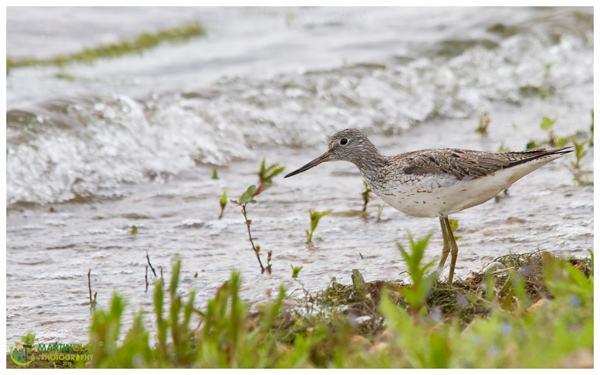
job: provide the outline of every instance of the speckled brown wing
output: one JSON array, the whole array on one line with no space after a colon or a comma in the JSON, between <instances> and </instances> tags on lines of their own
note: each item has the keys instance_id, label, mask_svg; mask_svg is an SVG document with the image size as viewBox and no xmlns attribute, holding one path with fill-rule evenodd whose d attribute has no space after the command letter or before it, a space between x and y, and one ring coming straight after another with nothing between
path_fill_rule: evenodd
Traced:
<instances>
[{"instance_id":1,"label":"speckled brown wing","mask_svg":"<svg viewBox=\"0 0 600 375\"><path fill-rule=\"evenodd\" d=\"M490 175L501 169L509 168L518 165L553 155L573 152L572 147L565 147L553 150L537 149L517 152L495 153L456 149L430 149L411 152L395 156L390 159L396 159L405 174L425 175L430 174L438 175L445 174L451 175L461 180L467 177L476 178Z\"/></svg>"}]
</instances>

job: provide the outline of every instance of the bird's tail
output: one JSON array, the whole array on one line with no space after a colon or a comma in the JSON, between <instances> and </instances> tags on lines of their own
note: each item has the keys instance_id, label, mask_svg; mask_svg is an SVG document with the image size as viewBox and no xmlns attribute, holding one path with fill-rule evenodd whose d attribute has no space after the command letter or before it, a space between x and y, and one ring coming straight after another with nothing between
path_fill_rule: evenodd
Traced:
<instances>
[{"instance_id":1,"label":"bird's tail","mask_svg":"<svg viewBox=\"0 0 600 375\"><path fill-rule=\"evenodd\" d=\"M542 148L523 151L517 152L506 152L510 159L509 167L534 161L540 159L549 159L548 161L556 159L566 154L570 153L574 151L574 146L567 146L555 149L548 149Z\"/></svg>"}]
</instances>

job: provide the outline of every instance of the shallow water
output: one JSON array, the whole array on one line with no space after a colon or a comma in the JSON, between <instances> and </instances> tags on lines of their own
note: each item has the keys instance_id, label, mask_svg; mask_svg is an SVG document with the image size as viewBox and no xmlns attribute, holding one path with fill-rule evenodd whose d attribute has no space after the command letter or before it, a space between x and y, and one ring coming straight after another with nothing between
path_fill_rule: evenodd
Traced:
<instances>
[{"instance_id":1,"label":"shallow water","mask_svg":"<svg viewBox=\"0 0 600 375\"><path fill-rule=\"evenodd\" d=\"M7 347L31 330L40 341L85 342L89 320L87 272L92 269L92 288L98 292L99 307L107 308L113 290L127 296L128 312L153 310L151 293L145 293L146 251L155 267L162 267L168 278L173 255L183 258L182 292L194 288L202 306L235 267L243 273L245 299L262 302L284 282L292 290L303 287L311 291L325 288L332 277L348 284L351 269L360 268L366 280L406 278L396 240L406 245L408 231L418 237L434 231L426 259L440 256L441 238L438 220L409 217L387 206L377 222L378 197L369 204L367 219L348 213L362 209L362 178L351 163L327 163L290 179L275 177L274 186L257 197L258 204L247 207L254 237L264 251L273 250L273 274L262 276L249 243L243 217L230 202L221 221L218 202L224 190L234 199L257 180L256 174L262 157L291 171L324 152L329 134L347 127L363 128L386 155L424 148L453 147L495 151L502 145L513 150L523 149L529 140L546 137L539 127L542 115L557 119L553 131L562 136L589 129L593 97L593 63L592 14L590 9L436 8L288 8L105 9L8 8L8 55L13 56L50 56L197 19L207 28L208 36L184 44L164 45L139 55L62 68L76 80L57 79L58 67L15 69L7 76ZM569 169L572 155L547 165L516 183L499 202L491 201L455 215L460 225L458 277L465 277L499 255L545 249L584 257L593 246L593 186L577 186ZM309 226L308 209L334 212L320 220L314 245L306 245L304 232ZM474 131L483 110L491 113L489 135L484 137ZM583 169L592 170L593 148L583 160ZM292 279L290 265L304 266L297 281ZM220 179L210 179L215 166ZM63 27L66 15L75 20ZM132 224L140 229L132 236Z\"/></svg>"}]
</instances>

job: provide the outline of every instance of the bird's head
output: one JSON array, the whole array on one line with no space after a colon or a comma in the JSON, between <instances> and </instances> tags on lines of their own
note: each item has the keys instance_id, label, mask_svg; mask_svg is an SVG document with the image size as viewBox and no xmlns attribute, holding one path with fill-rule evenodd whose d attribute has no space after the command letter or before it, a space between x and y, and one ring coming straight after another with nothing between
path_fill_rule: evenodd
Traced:
<instances>
[{"instance_id":1,"label":"bird's head","mask_svg":"<svg viewBox=\"0 0 600 375\"><path fill-rule=\"evenodd\" d=\"M347 129L334 133L329 142L327 152L298 169L285 176L285 178L290 177L303 172L316 166L324 162L331 161L348 161L358 165L361 160L369 149L373 150L378 153L377 149L369 140L366 135L357 129Z\"/></svg>"}]
</instances>

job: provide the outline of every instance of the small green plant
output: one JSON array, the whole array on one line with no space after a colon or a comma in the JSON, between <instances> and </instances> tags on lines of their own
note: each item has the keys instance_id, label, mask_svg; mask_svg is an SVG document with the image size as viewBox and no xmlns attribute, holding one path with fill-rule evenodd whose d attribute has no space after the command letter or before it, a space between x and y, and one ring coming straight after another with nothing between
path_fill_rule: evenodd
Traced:
<instances>
[{"instance_id":1,"label":"small green plant","mask_svg":"<svg viewBox=\"0 0 600 375\"><path fill-rule=\"evenodd\" d=\"M556 120L557 119L552 119L546 116L542 116L542 121L540 125L541 129L547 131L551 131L552 128Z\"/></svg>"},{"instance_id":2,"label":"small green plant","mask_svg":"<svg viewBox=\"0 0 600 375\"><path fill-rule=\"evenodd\" d=\"M540 126L541 129L547 132L548 136L548 144L551 146L555 146L556 141L556 137L554 133L552 128L556 120L557 119L550 119L549 117L543 116L542 119Z\"/></svg>"},{"instance_id":3,"label":"small green plant","mask_svg":"<svg viewBox=\"0 0 600 375\"><path fill-rule=\"evenodd\" d=\"M557 137L552 129L557 119L552 119L544 115L539 127L547 133L547 139L542 141L530 140L527 144L527 149L537 148L546 144L552 147L561 147L567 145L569 142L572 143L575 149L575 161L571 161L571 172L578 185L593 185L593 179L585 179L584 175L593 173L590 171L585 171L581 170L581 160L587 155L587 150L584 150L584 146L593 147L594 110L591 110L591 123L589 132L579 131L567 137Z\"/></svg>"},{"instance_id":4,"label":"small green plant","mask_svg":"<svg viewBox=\"0 0 600 375\"><path fill-rule=\"evenodd\" d=\"M565 137L557 137L554 132L553 127L557 119L557 118L552 119L546 116L543 116L540 124L540 128L547 133L547 139L542 141L530 140L527 144L526 148L531 149L540 147L545 144L546 144L552 147L562 147L569 143L569 139Z\"/></svg>"},{"instance_id":5,"label":"small green plant","mask_svg":"<svg viewBox=\"0 0 600 375\"><path fill-rule=\"evenodd\" d=\"M250 203L254 204L258 202L253 197L257 195L256 190L256 185L252 185L247 188L247 190L240 196L239 200L231 200L231 202L240 205L245 205L249 203Z\"/></svg>"},{"instance_id":6,"label":"small green plant","mask_svg":"<svg viewBox=\"0 0 600 375\"><path fill-rule=\"evenodd\" d=\"M292 278L296 278L298 277L300 272L303 268L303 266L295 267L292 265L290 265L290 266L292 270Z\"/></svg>"},{"instance_id":7,"label":"small green plant","mask_svg":"<svg viewBox=\"0 0 600 375\"><path fill-rule=\"evenodd\" d=\"M247 228L249 240L255 253L261 269L261 273L267 271L270 275L272 266L271 262L272 256L272 251L267 251L267 263L266 268L263 264L260 257L260 251L261 249L259 245L255 245L251 233L251 225L252 221L247 218L247 204L249 203L256 204L254 197L272 186L272 178L281 173L286 168L276 163L267 167L266 166L266 158L263 158L261 164L260 169L258 174L260 182L258 188L254 185L249 186L246 191L242 194L238 200L231 200L231 202L241 207L241 213L243 214Z\"/></svg>"},{"instance_id":8,"label":"small green plant","mask_svg":"<svg viewBox=\"0 0 600 375\"><path fill-rule=\"evenodd\" d=\"M545 283L552 295L557 298L561 297L565 297L569 299L579 298L579 303L584 302L593 298L593 274L588 278L584 276L581 272L568 262L557 258L546 252L542 253L542 269Z\"/></svg>"},{"instance_id":9,"label":"small green plant","mask_svg":"<svg viewBox=\"0 0 600 375\"><path fill-rule=\"evenodd\" d=\"M588 143L588 147L592 147L593 134L588 140L584 140L580 142L577 141L577 133L570 138L575 149L575 161L571 161L571 165L572 167L571 172L575 181L581 186L589 185L593 185L593 179L583 177L587 175L594 173L591 171L582 170L581 165L581 161L587 154L587 150L584 150L584 146Z\"/></svg>"},{"instance_id":10,"label":"small green plant","mask_svg":"<svg viewBox=\"0 0 600 375\"><path fill-rule=\"evenodd\" d=\"M499 292L500 297L498 302L503 309L509 311L511 310L522 311L530 305L530 301L526 293L525 284L522 274L512 271L509 275L506 281Z\"/></svg>"},{"instance_id":11,"label":"small green plant","mask_svg":"<svg viewBox=\"0 0 600 375\"><path fill-rule=\"evenodd\" d=\"M252 220L248 220L246 207L248 203L254 204L258 202L253 198L259 193L255 185L251 185L240 197L238 200L231 200L231 202L241 207L241 212L244 217L250 243L259 263L261 269L261 273L267 272L271 274L271 266L270 262L271 256L271 251L268 255L269 260L266 268L264 267L260 257L260 245L255 245L251 233L251 226Z\"/></svg>"},{"instance_id":12,"label":"small green plant","mask_svg":"<svg viewBox=\"0 0 600 375\"><path fill-rule=\"evenodd\" d=\"M568 143L568 139L563 137L557 137L553 130L553 126L557 119L550 119L549 117L543 116L540 126L542 130L546 131L548 135L548 140L545 142L552 147L560 147L564 146Z\"/></svg>"},{"instance_id":13,"label":"small green plant","mask_svg":"<svg viewBox=\"0 0 600 375\"><path fill-rule=\"evenodd\" d=\"M488 127L491 121L488 111L484 111L481 115L479 119L479 124L477 128L476 127L475 132L479 133L484 136L488 134Z\"/></svg>"},{"instance_id":14,"label":"small green plant","mask_svg":"<svg viewBox=\"0 0 600 375\"><path fill-rule=\"evenodd\" d=\"M307 243L308 243L312 242L312 238L313 234L317 227L319 221L322 217L331 213L330 211L322 212L318 212L314 210L310 209L309 208L310 222L310 233L307 229L306 231Z\"/></svg>"},{"instance_id":15,"label":"small green plant","mask_svg":"<svg viewBox=\"0 0 600 375\"><path fill-rule=\"evenodd\" d=\"M455 233L455 232L459 227L458 219L453 219L449 218L449 221L452 232ZM455 240L462 238L462 236L454 236Z\"/></svg>"},{"instance_id":16,"label":"small green plant","mask_svg":"<svg viewBox=\"0 0 600 375\"><path fill-rule=\"evenodd\" d=\"M266 267L269 273L271 272L272 266L271 262L272 256L272 251L270 250L268 251L267 252L267 267Z\"/></svg>"},{"instance_id":17,"label":"small green plant","mask_svg":"<svg viewBox=\"0 0 600 375\"><path fill-rule=\"evenodd\" d=\"M401 244L397 243L399 249L404 261L407 265L408 271L412 282L411 286L402 288L401 293L406 299L413 317L415 317L424 310L426 297L438 276L437 270L427 275L426 272L434 265L434 261L422 265L423 256L429 240L433 234L430 234L420 239L415 242L410 233L407 234L410 242L411 252L407 252Z\"/></svg>"},{"instance_id":18,"label":"small green plant","mask_svg":"<svg viewBox=\"0 0 600 375\"><path fill-rule=\"evenodd\" d=\"M584 140L580 143L578 143L575 136L574 135L571 139L575 149L575 155L576 161L572 161L571 164L572 165L574 169L579 170L581 166L580 164L581 160L587 153L588 152L583 150L584 147L586 142Z\"/></svg>"},{"instance_id":19,"label":"small green plant","mask_svg":"<svg viewBox=\"0 0 600 375\"><path fill-rule=\"evenodd\" d=\"M363 183L365 190L360 193L360 194L363 199L363 206L362 211L364 217L366 213L367 206L370 200L370 194L372 191L368 186L367 182L363 180Z\"/></svg>"},{"instance_id":20,"label":"small green plant","mask_svg":"<svg viewBox=\"0 0 600 375\"><path fill-rule=\"evenodd\" d=\"M225 190L219 202L221 211L218 217L219 220L221 220L223 216L224 210L227 204L227 197L226 192Z\"/></svg>"},{"instance_id":21,"label":"small green plant","mask_svg":"<svg viewBox=\"0 0 600 375\"><path fill-rule=\"evenodd\" d=\"M213 167L212 175L212 179L214 180L218 180L219 178L216 166L214 169Z\"/></svg>"},{"instance_id":22,"label":"small green plant","mask_svg":"<svg viewBox=\"0 0 600 375\"><path fill-rule=\"evenodd\" d=\"M266 168L266 158L263 158L261 164L260 169L258 173L259 179L259 186L257 190L257 194L271 187L272 185L272 179L276 176L284 171L285 166L281 166L277 163L271 165Z\"/></svg>"}]
</instances>

